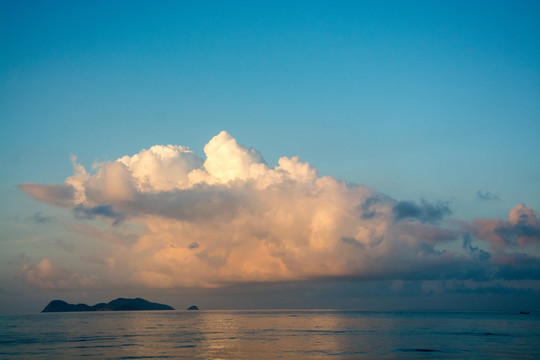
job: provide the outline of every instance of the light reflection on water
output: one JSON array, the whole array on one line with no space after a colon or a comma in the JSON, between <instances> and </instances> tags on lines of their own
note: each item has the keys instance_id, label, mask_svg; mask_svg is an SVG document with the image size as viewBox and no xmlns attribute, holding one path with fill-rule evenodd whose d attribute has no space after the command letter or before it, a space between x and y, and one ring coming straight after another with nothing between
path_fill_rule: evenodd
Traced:
<instances>
[{"instance_id":1,"label":"light reflection on water","mask_svg":"<svg viewBox=\"0 0 540 360\"><path fill-rule=\"evenodd\" d=\"M144 359L161 358L184 359L356 359L431 358L480 358L491 359L514 358L540 358L540 318L537 314L523 315L511 313L365 312L330 311L181 311L56 313L28 315L0 315L0 359L70 359L84 357L88 359Z\"/></svg>"},{"instance_id":2,"label":"light reflection on water","mask_svg":"<svg viewBox=\"0 0 540 360\"><path fill-rule=\"evenodd\" d=\"M290 354L300 356L305 353L307 349L315 353L319 351L323 352L329 348L339 348L338 336L328 336L328 334L336 334L337 325L335 317L324 316L321 312L318 317L313 315L275 312L267 312L261 317L259 312L243 312L230 314L210 313L201 313L199 327L200 334L204 334L204 338L201 342L201 354L203 358L221 359L256 359L266 354L274 356Z\"/></svg>"}]
</instances>

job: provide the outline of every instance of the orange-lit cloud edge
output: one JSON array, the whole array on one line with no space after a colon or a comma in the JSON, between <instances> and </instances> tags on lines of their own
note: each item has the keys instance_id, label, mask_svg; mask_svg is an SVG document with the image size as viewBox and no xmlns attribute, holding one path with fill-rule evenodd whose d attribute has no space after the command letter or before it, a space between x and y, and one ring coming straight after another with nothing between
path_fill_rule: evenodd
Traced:
<instances>
[{"instance_id":1,"label":"orange-lit cloud edge","mask_svg":"<svg viewBox=\"0 0 540 360\"><path fill-rule=\"evenodd\" d=\"M98 164L92 175L72 157L75 172L61 184L24 183L19 186L26 194L51 205L72 210L74 215L68 230L100 245L94 251L80 256L81 266L73 265L66 269L64 264L47 257L25 262L20 269L21 276L29 284L42 289L101 289L113 286L129 286L166 289L184 287L219 287L242 283L354 278L359 279L425 280L452 279L484 281L501 280L536 280L540 278L540 259L528 250L540 244L540 223L536 211L520 203L511 209L507 220L496 219L452 220L448 203L440 203L398 201L365 186L350 184L332 177L319 177L316 169L295 157L282 157L274 168L268 166L258 151L241 145L227 132L223 131L208 142L204 148L206 160L201 159L187 147L157 145L133 155ZM101 219L100 224L85 219Z\"/></svg>"}]
</instances>

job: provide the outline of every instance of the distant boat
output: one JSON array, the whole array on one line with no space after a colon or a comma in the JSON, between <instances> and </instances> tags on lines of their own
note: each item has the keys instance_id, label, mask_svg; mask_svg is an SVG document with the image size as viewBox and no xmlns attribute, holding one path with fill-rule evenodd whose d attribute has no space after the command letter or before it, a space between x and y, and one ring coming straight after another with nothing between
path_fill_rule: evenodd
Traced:
<instances>
[{"instance_id":1,"label":"distant boat","mask_svg":"<svg viewBox=\"0 0 540 360\"><path fill-rule=\"evenodd\" d=\"M520 314L525 315L527 315L531 313L528 311L520 311Z\"/></svg>"}]
</instances>

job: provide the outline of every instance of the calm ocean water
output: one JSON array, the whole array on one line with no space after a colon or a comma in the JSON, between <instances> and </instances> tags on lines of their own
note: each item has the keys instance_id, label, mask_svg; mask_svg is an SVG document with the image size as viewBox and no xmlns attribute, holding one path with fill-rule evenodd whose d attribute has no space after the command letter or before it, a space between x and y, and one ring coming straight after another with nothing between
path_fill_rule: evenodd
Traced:
<instances>
[{"instance_id":1,"label":"calm ocean water","mask_svg":"<svg viewBox=\"0 0 540 360\"><path fill-rule=\"evenodd\" d=\"M471 312L384 312L279 310L275 311L191 311L49 313L26 315L0 315L0 359L7 359L288 359L382 359L421 358L454 359L540 359L540 318L538 314L522 315L515 313Z\"/></svg>"}]
</instances>

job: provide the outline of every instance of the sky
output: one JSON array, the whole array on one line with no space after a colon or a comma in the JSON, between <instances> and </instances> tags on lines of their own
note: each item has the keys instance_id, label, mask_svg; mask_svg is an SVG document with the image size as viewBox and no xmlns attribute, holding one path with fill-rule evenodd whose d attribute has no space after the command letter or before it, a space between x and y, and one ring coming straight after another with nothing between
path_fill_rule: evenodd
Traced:
<instances>
[{"instance_id":1,"label":"sky","mask_svg":"<svg viewBox=\"0 0 540 360\"><path fill-rule=\"evenodd\" d=\"M182 308L195 304L204 309L281 308L540 310L540 33L540 3L533 1L102 1L0 1L0 313L38 312L52 299L92 304L120 297L140 297Z\"/></svg>"}]
</instances>

